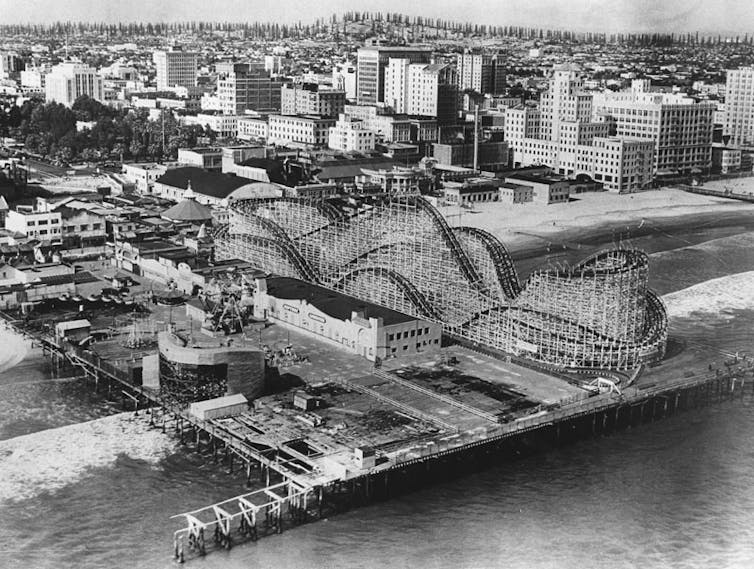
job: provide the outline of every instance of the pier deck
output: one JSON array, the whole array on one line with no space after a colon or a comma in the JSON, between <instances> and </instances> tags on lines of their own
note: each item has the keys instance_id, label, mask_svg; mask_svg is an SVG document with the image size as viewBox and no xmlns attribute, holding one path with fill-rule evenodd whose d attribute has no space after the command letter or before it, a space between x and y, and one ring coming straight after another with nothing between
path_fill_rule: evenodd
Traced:
<instances>
[{"instance_id":1,"label":"pier deck","mask_svg":"<svg viewBox=\"0 0 754 569\"><path fill-rule=\"evenodd\" d=\"M258 479L263 488L180 516L187 524L175 532L176 558L184 559L186 545L195 553L205 553L211 531L217 546L228 547L239 534L251 540L321 516L321 512L381 496L385 498L407 481L431 479L430 473L452 471L533 443L539 436L555 442L576 434L593 435L663 416L706 399L742 393L746 385L754 385L754 366L750 359L735 357L723 366L684 377L671 377L672 362L646 374L635 384L616 391L593 392L558 377L520 367L458 346L397 361L378 369L314 340L285 331L285 340L309 358L309 362L290 367L289 373L299 372L305 390L320 400L318 408L307 412L293 406L293 391L259 397L250 410L230 418L203 421L180 408L168 406L159 393L137 384L124 362L135 361L144 350L131 350L104 342L91 350L60 343L38 331L33 336L53 358L64 359L79 368L97 384L115 385L135 408L145 403L155 406L150 418L159 429L174 428L180 439L227 465L229 470L244 471L249 484ZM374 461L361 462L355 451L360 448L375 449Z\"/></svg>"}]
</instances>

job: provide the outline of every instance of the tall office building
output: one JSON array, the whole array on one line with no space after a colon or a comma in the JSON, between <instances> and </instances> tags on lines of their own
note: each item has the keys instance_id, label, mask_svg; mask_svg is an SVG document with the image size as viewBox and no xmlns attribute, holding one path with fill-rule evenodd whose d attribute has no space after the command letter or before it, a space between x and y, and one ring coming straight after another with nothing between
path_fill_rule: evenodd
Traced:
<instances>
[{"instance_id":1,"label":"tall office building","mask_svg":"<svg viewBox=\"0 0 754 569\"><path fill-rule=\"evenodd\" d=\"M355 101L356 99L357 86L356 77L356 66L350 62L344 62L334 66L332 73L332 83L335 88L345 91L346 99L349 101Z\"/></svg>"},{"instance_id":2,"label":"tall office building","mask_svg":"<svg viewBox=\"0 0 754 569\"><path fill-rule=\"evenodd\" d=\"M50 73L46 75L45 88L46 102L54 101L70 107L78 97L86 95L100 102L104 101L103 80L97 73L95 69L81 63L67 62L53 67Z\"/></svg>"},{"instance_id":3,"label":"tall office building","mask_svg":"<svg viewBox=\"0 0 754 569\"><path fill-rule=\"evenodd\" d=\"M271 78L269 73L265 71L263 63L235 63L217 64L216 69L218 74L217 91L222 113L236 115L244 114L245 110L253 110L259 112L280 112L281 104L281 92L282 82Z\"/></svg>"},{"instance_id":4,"label":"tall office building","mask_svg":"<svg viewBox=\"0 0 754 569\"><path fill-rule=\"evenodd\" d=\"M336 117L342 113L344 109L346 97L344 90L335 89L314 83L285 83L281 89L281 114L286 115L313 115L325 117Z\"/></svg>"},{"instance_id":5,"label":"tall office building","mask_svg":"<svg viewBox=\"0 0 754 569\"><path fill-rule=\"evenodd\" d=\"M652 140L654 147L654 172L659 175L680 173L689 174L707 172L711 167L712 155L713 119L716 103L705 101L700 102L685 95L651 92L649 80L636 80L629 91L600 93L594 96L593 111L595 117L606 117L615 122L618 136Z\"/></svg>"},{"instance_id":6,"label":"tall office building","mask_svg":"<svg viewBox=\"0 0 754 569\"><path fill-rule=\"evenodd\" d=\"M592 113L592 94L583 90L583 81L579 74L570 68L554 70L549 89L541 94L540 103L541 118L540 125L540 136L545 139L555 141L559 140L561 130L560 125L562 121L581 122L590 122Z\"/></svg>"},{"instance_id":7,"label":"tall office building","mask_svg":"<svg viewBox=\"0 0 754 569\"><path fill-rule=\"evenodd\" d=\"M754 67L746 67L733 70L727 70L725 105L725 116L723 133L730 136L729 144L737 146L754 146Z\"/></svg>"},{"instance_id":8,"label":"tall office building","mask_svg":"<svg viewBox=\"0 0 754 569\"><path fill-rule=\"evenodd\" d=\"M16 74L24 70L25 68L24 60L17 54L13 52L0 52L0 78L6 78Z\"/></svg>"},{"instance_id":9,"label":"tall office building","mask_svg":"<svg viewBox=\"0 0 754 569\"><path fill-rule=\"evenodd\" d=\"M459 91L472 90L481 94L498 94L504 92L506 84L506 76L502 58L498 55L467 53L458 56L457 73Z\"/></svg>"},{"instance_id":10,"label":"tall office building","mask_svg":"<svg viewBox=\"0 0 754 569\"><path fill-rule=\"evenodd\" d=\"M426 116L437 117L439 124L451 124L456 122L457 100L457 84L455 70L451 65L437 64L411 63L409 59L401 58L390 58L385 75L384 103L390 107L397 113L415 116Z\"/></svg>"},{"instance_id":11,"label":"tall office building","mask_svg":"<svg viewBox=\"0 0 754 569\"><path fill-rule=\"evenodd\" d=\"M432 53L430 49L422 48L367 46L359 49L357 53L357 102L362 105L375 104L384 102L385 80L385 74L390 58L406 59L413 63L430 63Z\"/></svg>"},{"instance_id":12,"label":"tall office building","mask_svg":"<svg viewBox=\"0 0 754 569\"><path fill-rule=\"evenodd\" d=\"M154 52L153 59L156 69L156 81L158 90L164 90L172 88L176 86L188 87L192 87L196 85L197 78L198 54L194 52L184 51L178 46L172 46L167 50L158 50Z\"/></svg>"},{"instance_id":13,"label":"tall office building","mask_svg":"<svg viewBox=\"0 0 754 569\"><path fill-rule=\"evenodd\" d=\"M513 150L513 161L515 166L548 165L560 174L570 176L585 174L604 185L606 190L618 192L632 192L645 188L651 181L654 143L650 140L613 136L614 122L604 116L592 117L592 95L583 90L582 80L575 71L568 69L556 69L553 74L548 91L542 92L539 109L524 107L506 110L505 139Z\"/></svg>"}]
</instances>

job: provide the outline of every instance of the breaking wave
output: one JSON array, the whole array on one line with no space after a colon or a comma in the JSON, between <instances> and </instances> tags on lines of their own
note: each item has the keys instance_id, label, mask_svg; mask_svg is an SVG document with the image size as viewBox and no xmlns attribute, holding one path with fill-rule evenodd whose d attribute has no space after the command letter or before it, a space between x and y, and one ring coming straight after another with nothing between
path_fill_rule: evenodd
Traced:
<instances>
[{"instance_id":1,"label":"breaking wave","mask_svg":"<svg viewBox=\"0 0 754 569\"><path fill-rule=\"evenodd\" d=\"M22 361L28 351L30 342L20 335L5 326L4 323L0 323L0 373L1 373L13 367Z\"/></svg>"},{"instance_id":2,"label":"breaking wave","mask_svg":"<svg viewBox=\"0 0 754 569\"><path fill-rule=\"evenodd\" d=\"M144 416L135 416L131 413L122 413L116 415L21 436L0 442L0 502L15 501L32 498L44 492L53 492L86 476L91 469L112 466L118 458L123 455L153 464L175 452L177 445L175 441L158 430L150 428Z\"/></svg>"},{"instance_id":3,"label":"breaking wave","mask_svg":"<svg viewBox=\"0 0 754 569\"><path fill-rule=\"evenodd\" d=\"M722 318L733 318L732 310L754 309L754 271L750 271L708 280L690 287L662 296L667 306L668 313L671 318L687 318L695 314L714 314Z\"/></svg>"}]
</instances>

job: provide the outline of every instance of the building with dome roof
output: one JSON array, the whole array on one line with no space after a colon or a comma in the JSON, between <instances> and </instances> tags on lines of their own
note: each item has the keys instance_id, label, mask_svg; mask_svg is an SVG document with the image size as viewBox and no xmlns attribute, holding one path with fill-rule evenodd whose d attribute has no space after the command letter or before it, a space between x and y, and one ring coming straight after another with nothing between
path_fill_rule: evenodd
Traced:
<instances>
[{"instance_id":1,"label":"building with dome roof","mask_svg":"<svg viewBox=\"0 0 754 569\"><path fill-rule=\"evenodd\" d=\"M212 212L210 208L197 202L195 193L192 189L190 180L183 194L183 200L168 209L162 213L162 218L175 222L186 222L198 224L203 224L211 221L213 218Z\"/></svg>"}]
</instances>

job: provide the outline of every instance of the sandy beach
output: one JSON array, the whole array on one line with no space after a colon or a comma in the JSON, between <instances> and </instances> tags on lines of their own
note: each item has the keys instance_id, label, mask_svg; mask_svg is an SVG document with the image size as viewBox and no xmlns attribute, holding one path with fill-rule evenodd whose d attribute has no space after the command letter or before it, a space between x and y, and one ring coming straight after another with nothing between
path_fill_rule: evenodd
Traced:
<instances>
[{"instance_id":1,"label":"sandy beach","mask_svg":"<svg viewBox=\"0 0 754 569\"><path fill-rule=\"evenodd\" d=\"M609 241L649 234L659 229L666 230L688 227L736 225L754 221L754 204L728 199L692 194L674 189L662 189L627 195L619 195L605 192L578 194L568 203L547 205L529 204L512 205L495 202L477 205L474 210L455 207L439 207L451 226L472 226L487 230L501 240L509 249L515 258L524 258L543 250L550 244L566 244L583 240L596 241L602 239ZM754 187L754 179L746 179Z\"/></svg>"}]
</instances>

